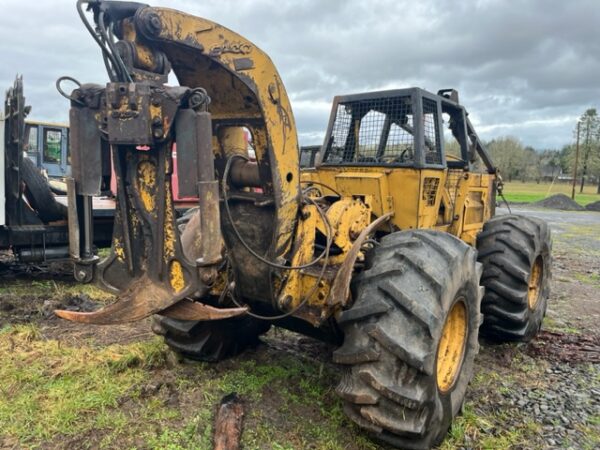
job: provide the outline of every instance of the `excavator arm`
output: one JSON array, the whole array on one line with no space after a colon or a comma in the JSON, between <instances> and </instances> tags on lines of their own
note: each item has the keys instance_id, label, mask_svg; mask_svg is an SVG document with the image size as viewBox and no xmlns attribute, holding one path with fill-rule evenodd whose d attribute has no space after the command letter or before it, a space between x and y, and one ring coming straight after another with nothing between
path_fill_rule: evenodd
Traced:
<instances>
[{"instance_id":1,"label":"excavator arm","mask_svg":"<svg viewBox=\"0 0 600 450\"><path fill-rule=\"evenodd\" d=\"M111 81L104 86L83 84L72 92L70 117L73 176L69 181L71 255L75 262L75 277L82 282L94 280L117 295L117 302L93 313L57 311L60 317L81 322L105 324L135 321L155 313L177 318L213 320L243 314L246 308L219 308L192 300L202 298L225 282L221 274L224 254L236 261L234 268L245 267L243 272L233 274L237 284L256 296L265 295L273 277L272 267L256 265L246 247L239 245L239 237L267 258L284 265L288 261L300 204L298 145L294 119L283 83L269 57L251 42L221 25L177 11L128 2L80 1L78 7L85 22L82 5L87 3L94 15L95 27L86 24L100 45ZM100 194L103 155L109 152L117 184L116 212L111 254L101 261L93 253L92 196ZM198 197L199 225L191 238L183 239L178 228L172 193L173 145L177 146L179 193ZM250 134L257 161L249 161L245 134ZM172 68L181 86L172 87L165 85ZM231 204L224 215L222 190L227 191Z\"/></svg>"}]
</instances>

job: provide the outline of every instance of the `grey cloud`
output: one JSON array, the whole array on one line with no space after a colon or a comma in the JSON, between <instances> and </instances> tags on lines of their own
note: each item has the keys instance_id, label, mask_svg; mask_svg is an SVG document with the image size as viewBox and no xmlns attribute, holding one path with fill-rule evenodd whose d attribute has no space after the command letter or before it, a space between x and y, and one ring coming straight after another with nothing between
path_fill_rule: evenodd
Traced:
<instances>
[{"instance_id":1,"label":"grey cloud","mask_svg":"<svg viewBox=\"0 0 600 450\"><path fill-rule=\"evenodd\" d=\"M453 87L459 90L463 102L481 127L485 139L508 134L517 136L526 144L541 148L558 147L571 141L574 122L569 122L600 99L600 86L596 78L600 70L600 40L596 38L600 12L596 0L569 2L553 0L525 0L510 2L499 0L439 1L429 0L420 2L381 0L362 2L352 0L279 2L275 0L231 1L160 0L152 4L171 7L219 22L252 40L270 55L281 73L291 98L302 143L315 143L324 132L329 112L325 107L334 95L368 90L416 85L435 91L440 88ZM27 99L34 106L34 116L43 119L66 119L68 104L54 90L54 79L66 73L84 81L102 82L106 79L99 51L80 23L72 0L51 0L32 4L14 0L4 0L0 24L0 85L9 87L16 72L25 74Z\"/></svg>"}]
</instances>

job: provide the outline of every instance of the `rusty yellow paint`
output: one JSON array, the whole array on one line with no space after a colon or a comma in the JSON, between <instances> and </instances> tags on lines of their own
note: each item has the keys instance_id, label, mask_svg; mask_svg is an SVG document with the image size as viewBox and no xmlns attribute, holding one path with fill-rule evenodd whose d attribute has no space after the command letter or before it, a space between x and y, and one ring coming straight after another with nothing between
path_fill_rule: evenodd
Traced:
<instances>
[{"instance_id":1,"label":"rusty yellow paint","mask_svg":"<svg viewBox=\"0 0 600 450\"><path fill-rule=\"evenodd\" d=\"M165 262L168 262L170 259L175 257L175 248L177 239L175 231L175 220L173 214L174 209L171 195L166 195L165 202L166 202L165 209L164 232L164 252ZM171 183L167 180L165 183L165 189L167 193L171 193Z\"/></svg>"},{"instance_id":2,"label":"rusty yellow paint","mask_svg":"<svg viewBox=\"0 0 600 450\"><path fill-rule=\"evenodd\" d=\"M330 206L327 212L327 219L333 230L333 244L342 251L339 255L331 255L329 260L331 264L341 264L350 250L354 241L363 229L367 227L371 221L371 210L364 200L356 198L349 197L341 199ZM327 229L324 223L320 220L318 223L317 228L323 235L327 236Z\"/></svg>"},{"instance_id":3,"label":"rusty yellow paint","mask_svg":"<svg viewBox=\"0 0 600 450\"><path fill-rule=\"evenodd\" d=\"M145 210L149 213L156 213L156 166L151 160L142 160L139 164L137 170L137 185L140 199Z\"/></svg>"},{"instance_id":4,"label":"rusty yellow paint","mask_svg":"<svg viewBox=\"0 0 600 450\"><path fill-rule=\"evenodd\" d=\"M302 180L306 182L313 180L330 186L332 190L319 186L324 194L333 195L337 192L346 197L370 198L372 212L377 217L393 211L392 224L398 229L433 228L453 234L471 245L475 245L476 237L492 214L492 206L490 202L495 176L490 174L466 173L461 169L424 169L380 167L338 167L322 166L318 168L302 171ZM437 189L431 202L426 191L432 186L432 179L439 180L435 182Z\"/></svg>"},{"instance_id":5,"label":"rusty yellow paint","mask_svg":"<svg viewBox=\"0 0 600 450\"><path fill-rule=\"evenodd\" d=\"M170 276L169 280L172 288L175 293L179 293L184 289L185 285L185 279L184 272L182 266L180 262L176 260L171 262L169 274Z\"/></svg>"},{"instance_id":6,"label":"rusty yellow paint","mask_svg":"<svg viewBox=\"0 0 600 450\"><path fill-rule=\"evenodd\" d=\"M301 270L291 270L287 275L279 296L285 308L293 308L306 299L307 308L299 311L297 315L315 324L334 314L335 310L329 307L327 302L333 281L339 267L351 249L353 243L363 229L369 225L371 216L371 208L361 199L356 199L350 197L334 202L325 214L333 232L333 244L340 253L336 255L330 255L327 268L322 278L319 278L325 259L320 261L312 267ZM299 224L294 241L292 265L297 266L304 265L314 260L315 239L318 231L324 236L328 236L328 228L314 205L305 205L301 211Z\"/></svg>"},{"instance_id":7,"label":"rusty yellow paint","mask_svg":"<svg viewBox=\"0 0 600 450\"><path fill-rule=\"evenodd\" d=\"M218 130L218 141L222 155L227 158L234 154L242 155L248 157L246 138L243 127L220 127Z\"/></svg>"},{"instance_id":8,"label":"rusty yellow paint","mask_svg":"<svg viewBox=\"0 0 600 450\"><path fill-rule=\"evenodd\" d=\"M152 119L157 118L163 120L162 115L162 109L160 105L156 105L150 104L150 117L151 115ZM165 126L164 122L163 124L163 128Z\"/></svg>"},{"instance_id":9,"label":"rusty yellow paint","mask_svg":"<svg viewBox=\"0 0 600 450\"><path fill-rule=\"evenodd\" d=\"M275 216L274 235L264 237L275 244L270 254L275 258L284 257L294 266L305 265L314 258L315 241L318 234L327 235L327 227L313 204L300 206L298 141L294 118L286 91L279 75L268 55L242 36L214 22L165 8L151 8L160 21L159 34L137 39L135 28L128 22L124 27L124 37L136 45L140 66L151 68L154 56L149 48L168 49L169 60L180 84L192 88L203 87L211 97L210 112L217 132L213 139L213 153L226 158L234 154L247 154L243 125L250 130L258 166L270 169L271 177L265 180L264 191L273 196ZM492 214L491 201L494 176L444 169L424 169L381 167L321 167L301 174L304 180L313 180L331 186L333 193L322 187L325 194L341 193L341 198L331 204L326 213L333 230L333 242L339 254L331 255L326 273L317 285L322 261L307 269L283 271L284 275L274 281L282 309L294 308L308 295L307 309L315 313L309 320L328 316L327 297L337 269L344 260L356 237L375 218L391 214L391 230L430 228L449 232L474 246L477 234ZM156 166L147 161L138 166L138 189L144 210L156 215ZM177 243L172 198L167 194L165 206L164 253L166 262L174 260ZM181 266L172 265L170 269L172 289L183 288L186 279L176 276ZM151 117L163 117L160 107L150 106ZM451 367L440 376L445 379L452 379ZM170 181L160 188L170 192ZM165 164L169 173L171 164L169 158ZM171 124L162 123L166 131Z\"/></svg>"},{"instance_id":10,"label":"rusty yellow paint","mask_svg":"<svg viewBox=\"0 0 600 450\"><path fill-rule=\"evenodd\" d=\"M528 285L528 305L531 310L535 309L535 305L536 306L541 295L541 291L543 276L544 267L543 260L542 256L540 254L535 260L532 267Z\"/></svg>"},{"instance_id":11,"label":"rusty yellow paint","mask_svg":"<svg viewBox=\"0 0 600 450\"><path fill-rule=\"evenodd\" d=\"M134 214L130 216L131 224L131 230L133 235L136 236L138 232L140 224L140 221L138 216Z\"/></svg>"},{"instance_id":12,"label":"rusty yellow paint","mask_svg":"<svg viewBox=\"0 0 600 450\"><path fill-rule=\"evenodd\" d=\"M120 239L114 237L113 242L113 246L112 244L113 251L116 257L119 261L124 261L125 259L125 254L124 250L123 245Z\"/></svg>"},{"instance_id":13,"label":"rusty yellow paint","mask_svg":"<svg viewBox=\"0 0 600 450\"><path fill-rule=\"evenodd\" d=\"M463 361L466 343L466 338L468 329L467 320L467 311L464 299L460 297L452 307L446 319L438 346L437 354L436 377L438 389L442 392L447 392L453 387Z\"/></svg>"}]
</instances>

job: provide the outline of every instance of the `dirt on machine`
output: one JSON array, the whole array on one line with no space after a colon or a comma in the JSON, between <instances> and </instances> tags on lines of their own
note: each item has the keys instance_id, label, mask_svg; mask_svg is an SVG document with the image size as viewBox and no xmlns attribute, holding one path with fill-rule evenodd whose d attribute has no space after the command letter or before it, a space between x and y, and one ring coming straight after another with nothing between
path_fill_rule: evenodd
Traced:
<instances>
[{"instance_id":1,"label":"dirt on machine","mask_svg":"<svg viewBox=\"0 0 600 450\"><path fill-rule=\"evenodd\" d=\"M324 144L310 155L315 167L300 168L300 154L293 112L283 82L268 55L247 39L212 21L165 8L154 8L134 2L78 1L80 15L101 48L110 81L104 85L81 83L70 95L72 177L68 177L70 249L79 281L93 281L118 297L115 303L93 312L56 311L64 319L93 324L125 323L155 316L154 329L173 350L191 359L214 361L235 355L258 340L273 324L338 344L332 359L342 367L337 390L349 418L376 439L400 448L430 448L443 440L464 399L482 334L497 341L528 341L539 331L546 309L551 266L551 237L546 222L516 215L495 215L496 197L502 186L496 169L453 89L434 93L415 88L335 96ZM112 247L109 255L101 259L93 252L93 196L98 195L107 159L112 161L117 188ZM178 189L183 196L198 197L197 207L179 223L171 192L174 143L177 147ZM460 156L445 155L444 126L460 146ZM89 23L83 7L88 3L95 22ZM166 85L171 70L180 86Z\"/></svg>"}]
</instances>

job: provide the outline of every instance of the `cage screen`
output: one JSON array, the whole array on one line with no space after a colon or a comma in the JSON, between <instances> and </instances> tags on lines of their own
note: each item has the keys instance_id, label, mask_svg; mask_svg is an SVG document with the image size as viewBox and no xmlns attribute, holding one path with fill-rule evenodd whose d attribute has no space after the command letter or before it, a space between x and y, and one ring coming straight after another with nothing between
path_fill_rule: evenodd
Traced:
<instances>
[{"instance_id":1,"label":"cage screen","mask_svg":"<svg viewBox=\"0 0 600 450\"><path fill-rule=\"evenodd\" d=\"M431 99L423 98L423 115L425 163L428 164L441 164L442 160L439 127L437 103Z\"/></svg>"},{"instance_id":2,"label":"cage screen","mask_svg":"<svg viewBox=\"0 0 600 450\"><path fill-rule=\"evenodd\" d=\"M337 109L331 134L324 159L324 163L343 164L359 163L364 164L405 164L410 165L414 163L413 109L410 95L396 97L376 98L339 103Z\"/></svg>"}]
</instances>

